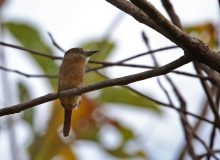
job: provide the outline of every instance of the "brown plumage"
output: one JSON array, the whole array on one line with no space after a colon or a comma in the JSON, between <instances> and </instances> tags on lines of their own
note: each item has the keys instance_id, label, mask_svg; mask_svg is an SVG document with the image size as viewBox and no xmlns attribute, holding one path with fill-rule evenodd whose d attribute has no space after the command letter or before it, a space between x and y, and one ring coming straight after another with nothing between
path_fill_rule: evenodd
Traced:
<instances>
[{"instance_id":1,"label":"brown plumage","mask_svg":"<svg viewBox=\"0 0 220 160\"><path fill-rule=\"evenodd\" d=\"M66 52L62 61L62 63L59 69L58 80L58 92L64 90L73 88L80 87L84 85L85 73L86 66L88 57L97 52L98 51L93 51L87 52L82 50L84 49L81 48L72 48ZM66 97L60 98L61 103L65 111L64 116L64 120L63 133L65 137L69 135L71 120L72 109L79 106L81 98L80 95L74 95Z\"/></svg>"}]
</instances>

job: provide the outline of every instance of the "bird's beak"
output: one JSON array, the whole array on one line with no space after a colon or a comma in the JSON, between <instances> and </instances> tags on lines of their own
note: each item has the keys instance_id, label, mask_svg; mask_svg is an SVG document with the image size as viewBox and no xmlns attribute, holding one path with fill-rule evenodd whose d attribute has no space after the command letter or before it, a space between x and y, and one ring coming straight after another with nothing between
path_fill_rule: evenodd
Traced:
<instances>
[{"instance_id":1,"label":"bird's beak","mask_svg":"<svg viewBox=\"0 0 220 160\"><path fill-rule=\"evenodd\" d=\"M99 51L84 51L84 54L88 57L89 57L98 52Z\"/></svg>"}]
</instances>

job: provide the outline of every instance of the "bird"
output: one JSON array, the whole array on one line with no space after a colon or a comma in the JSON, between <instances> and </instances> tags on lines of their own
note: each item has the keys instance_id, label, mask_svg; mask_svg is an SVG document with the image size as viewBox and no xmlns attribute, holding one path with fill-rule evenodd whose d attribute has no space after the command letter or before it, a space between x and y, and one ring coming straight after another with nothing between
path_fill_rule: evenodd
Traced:
<instances>
[{"instance_id":1,"label":"bird","mask_svg":"<svg viewBox=\"0 0 220 160\"><path fill-rule=\"evenodd\" d=\"M61 64L59 68L58 79L58 93L59 93L64 90L69 89L80 87L84 86L85 76L86 67L88 60L89 57L98 52L99 51L85 51L81 48L72 48L67 51L66 51ZM71 122L72 112L72 110L80 105L81 100L81 96L79 95L72 95L70 96L64 97L60 97L60 101L64 109L64 117L63 134L65 138L69 135Z\"/></svg>"}]
</instances>

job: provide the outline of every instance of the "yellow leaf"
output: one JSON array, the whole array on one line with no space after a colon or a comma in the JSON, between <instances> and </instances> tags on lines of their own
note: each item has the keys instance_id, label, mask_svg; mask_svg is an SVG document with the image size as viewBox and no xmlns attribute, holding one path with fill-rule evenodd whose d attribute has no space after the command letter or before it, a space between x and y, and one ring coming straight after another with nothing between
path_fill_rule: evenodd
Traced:
<instances>
[{"instance_id":1,"label":"yellow leaf","mask_svg":"<svg viewBox=\"0 0 220 160\"><path fill-rule=\"evenodd\" d=\"M217 28L211 23L206 23L204 24L197 25L191 26L189 26L185 27L186 32L191 34L193 36L200 39L201 40L205 43L209 45L209 47L213 48L217 48L218 43L218 39Z\"/></svg>"}]
</instances>

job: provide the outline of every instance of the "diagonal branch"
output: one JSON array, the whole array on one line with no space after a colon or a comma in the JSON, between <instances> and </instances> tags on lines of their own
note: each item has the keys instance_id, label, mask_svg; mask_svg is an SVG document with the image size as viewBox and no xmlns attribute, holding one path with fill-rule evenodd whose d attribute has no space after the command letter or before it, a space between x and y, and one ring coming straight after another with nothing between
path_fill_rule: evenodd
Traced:
<instances>
[{"instance_id":1,"label":"diagonal branch","mask_svg":"<svg viewBox=\"0 0 220 160\"><path fill-rule=\"evenodd\" d=\"M215 120L219 122L220 122L220 116L219 118L218 108L215 103L214 103L212 94L210 90L210 88L206 82L202 81L201 82L201 83L204 89L206 95L209 102L210 108L215 117ZM196 70L199 75L202 75L202 69L200 68L201 64L197 63L194 63L195 67Z\"/></svg>"},{"instance_id":2,"label":"diagonal branch","mask_svg":"<svg viewBox=\"0 0 220 160\"><path fill-rule=\"evenodd\" d=\"M171 2L169 1L171 0L161 0L162 3L168 14L169 15L172 22L174 24L179 28L182 30L182 28L183 28L179 17L176 13Z\"/></svg>"},{"instance_id":3,"label":"diagonal branch","mask_svg":"<svg viewBox=\"0 0 220 160\"><path fill-rule=\"evenodd\" d=\"M148 51L148 52L138 54L127 58L119 61L117 62L120 63L124 62L140 57L146 55L152 54L157 52L164 51L172 49L175 49L179 47L177 46L173 45L175 46L170 46L157 49Z\"/></svg>"},{"instance_id":4,"label":"diagonal branch","mask_svg":"<svg viewBox=\"0 0 220 160\"><path fill-rule=\"evenodd\" d=\"M62 52L65 53L65 51L55 40L53 36L50 32L48 32L48 36L49 36L51 40L53 45Z\"/></svg>"},{"instance_id":5,"label":"diagonal branch","mask_svg":"<svg viewBox=\"0 0 220 160\"><path fill-rule=\"evenodd\" d=\"M59 98L59 95L56 93L49 93L49 94L36 98L30 101L19 104L1 109L0 110L0 117L6 115L18 113L22 111L35 106L41 104L54 100ZM125 77L121 77L121 78L112 79L105 81L89 85L84 87L66 90L67 91L60 92L60 96L67 96L75 94L82 94L88 92L93 91L107 87L119 85L120 81L125 81L126 78ZM175 110L192 116L199 119L211 124L215 125L215 126L219 127L220 125L207 119L197 115L193 113L188 112L169 104L147 97L139 92L136 91L131 88L128 88L137 94L146 98L148 98L158 104ZM159 75L160 74L166 74L166 73L169 68L167 65L163 66L164 69L158 69L161 71L155 71L157 72L161 72L157 74ZM124 78L123 79L125 80L119 80L120 79ZM136 78L134 77L133 77L134 79ZM136 80L132 81L135 82L135 81ZM117 81L118 79L118 82L115 81Z\"/></svg>"},{"instance_id":6,"label":"diagonal branch","mask_svg":"<svg viewBox=\"0 0 220 160\"><path fill-rule=\"evenodd\" d=\"M137 20L142 23L143 23L152 28L156 30L172 41L184 50L190 56L191 56L194 61L197 61L203 63L207 65L211 68L219 72L220 74L220 55L215 52L212 50L200 40L192 37L188 35L182 31L176 26L170 22L155 8L148 1L142 0L130 0L136 5L133 5L125 0L106 0L110 3L114 5L132 16ZM151 27L149 24L149 19L155 23L152 24L156 25L157 28L154 28L151 24ZM158 28L160 25L159 30Z\"/></svg>"},{"instance_id":7,"label":"diagonal branch","mask_svg":"<svg viewBox=\"0 0 220 160\"><path fill-rule=\"evenodd\" d=\"M157 76L163 75L168 73L172 70L184 65L190 62L191 61L190 57L184 56L180 57L180 58L161 67L156 68L156 69L139 73L131 75L113 79L108 80L88 85L88 86L71 89L70 89L60 92L60 94L56 93L50 93L48 94L26 102L12 106L1 109L0 110L0 116L2 116L6 115L20 112L24 110L40 104L54 100L60 98L58 97L63 97L73 95L80 95L85 93L112 86L125 85L135 82L143 80Z\"/></svg>"},{"instance_id":8,"label":"diagonal branch","mask_svg":"<svg viewBox=\"0 0 220 160\"><path fill-rule=\"evenodd\" d=\"M166 37L168 38L183 49L186 53L191 55L195 61L198 61L203 63L207 65L220 73L220 55L213 51L206 45L200 40L192 37L185 33L179 28L173 24L168 21L156 8L147 1L143 0L131 0L134 4L147 14L158 26L161 26L165 32L170 36Z\"/></svg>"},{"instance_id":9,"label":"diagonal branch","mask_svg":"<svg viewBox=\"0 0 220 160\"><path fill-rule=\"evenodd\" d=\"M164 86L163 85L159 77L157 77L157 80L158 84L162 90L165 94L169 102L169 103L173 105L172 99L171 98L168 92ZM147 36L144 31L143 33L142 31L142 38L147 47L150 52L151 48L148 37ZM155 67L159 67L159 63L158 63L156 58L155 55L152 54L150 55L152 59L155 66ZM166 75L165 77L167 77Z\"/></svg>"}]
</instances>

